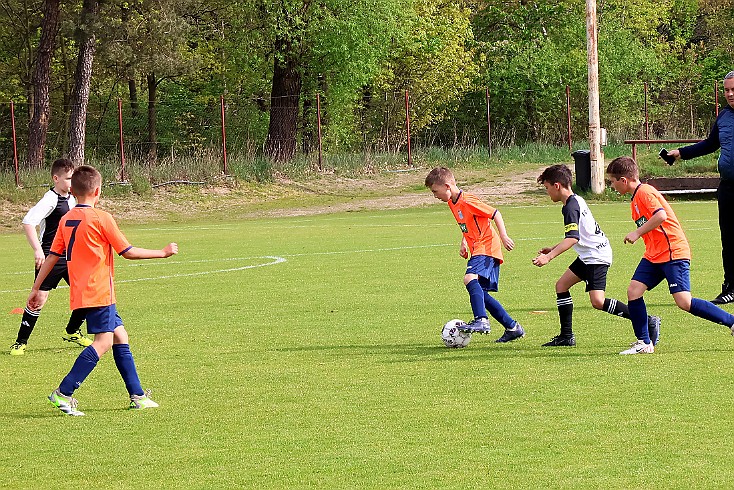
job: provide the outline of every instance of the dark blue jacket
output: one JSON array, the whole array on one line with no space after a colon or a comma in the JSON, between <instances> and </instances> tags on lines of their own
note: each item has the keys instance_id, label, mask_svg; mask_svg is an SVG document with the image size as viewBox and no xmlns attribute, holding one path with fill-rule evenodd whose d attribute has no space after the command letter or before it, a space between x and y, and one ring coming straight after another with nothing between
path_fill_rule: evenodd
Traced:
<instances>
[{"instance_id":1,"label":"dark blue jacket","mask_svg":"<svg viewBox=\"0 0 734 490\"><path fill-rule=\"evenodd\" d=\"M690 159L712 153L721 147L721 151L718 162L718 170L722 179L734 182L734 109L726 105L720 112L707 138L697 143L679 149L681 157L684 161Z\"/></svg>"}]
</instances>

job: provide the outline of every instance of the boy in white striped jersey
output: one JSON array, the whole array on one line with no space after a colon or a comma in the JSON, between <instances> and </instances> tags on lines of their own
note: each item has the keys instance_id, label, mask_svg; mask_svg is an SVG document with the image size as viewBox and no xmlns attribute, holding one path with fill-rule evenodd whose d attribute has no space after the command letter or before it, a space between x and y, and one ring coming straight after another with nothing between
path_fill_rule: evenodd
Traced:
<instances>
[{"instance_id":1,"label":"boy in white striped jersey","mask_svg":"<svg viewBox=\"0 0 734 490\"><path fill-rule=\"evenodd\" d=\"M556 282L557 305L559 313L561 328L560 334L542 346L576 346L575 338L572 327L573 302L570 293L570 287L584 280L593 307L621 317L629 319L629 311L626 304L615 299L605 297L607 272L612 262L612 252L610 242L599 227L585 201L573 193L571 172L566 165L555 165L545 169L536 181L543 185L552 201L563 203L562 213L564 218L564 239L553 247L543 247L533 261L534 265L541 267L572 247L578 253L578 257ZM650 316L647 321L650 337L656 344L659 337L660 317Z\"/></svg>"}]
</instances>

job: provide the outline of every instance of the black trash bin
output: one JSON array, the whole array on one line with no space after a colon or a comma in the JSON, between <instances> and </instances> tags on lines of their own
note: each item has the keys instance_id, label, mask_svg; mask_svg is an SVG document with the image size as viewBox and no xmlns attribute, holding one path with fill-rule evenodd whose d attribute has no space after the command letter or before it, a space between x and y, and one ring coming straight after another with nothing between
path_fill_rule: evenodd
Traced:
<instances>
[{"instance_id":1,"label":"black trash bin","mask_svg":"<svg viewBox=\"0 0 734 490\"><path fill-rule=\"evenodd\" d=\"M579 189L583 191L589 191L591 188L591 169L590 150L577 150L571 154L574 159L575 167L576 184Z\"/></svg>"}]
</instances>

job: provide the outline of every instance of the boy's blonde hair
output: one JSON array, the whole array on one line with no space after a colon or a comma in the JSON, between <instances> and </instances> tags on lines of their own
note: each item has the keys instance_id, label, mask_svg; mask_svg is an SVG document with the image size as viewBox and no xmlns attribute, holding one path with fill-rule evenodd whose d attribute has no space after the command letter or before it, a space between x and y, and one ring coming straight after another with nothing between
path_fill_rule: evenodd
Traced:
<instances>
[{"instance_id":1,"label":"boy's blonde hair","mask_svg":"<svg viewBox=\"0 0 734 490\"><path fill-rule=\"evenodd\" d=\"M454 183L455 179L453 173L448 168L444 167L437 167L431 170L425 179L425 187L431 188L435 184L439 184Z\"/></svg>"},{"instance_id":2,"label":"boy's blonde hair","mask_svg":"<svg viewBox=\"0 0 734 490\"><path fill-rule=\"evenodd\" d=\"M72 192L77 196L88 196L92 194L97 187L101 187L102 177L98 170L90 166L83 165L76 168L72 174L71 185Z\"/></svg>"},{"instance_id":3,"label":"boy's blonde hair","mask_svg":"<svg viewBox=\"0 0 734 490\"><path fill-rule=\"evenodd\" d=\"M613 160L607 167L606 172L608 175L617 179L624 177L628 179L633 179L637 180L639 177L639 168L634 159L628 156L622 156Z\"/></svg>"}]
</instances>

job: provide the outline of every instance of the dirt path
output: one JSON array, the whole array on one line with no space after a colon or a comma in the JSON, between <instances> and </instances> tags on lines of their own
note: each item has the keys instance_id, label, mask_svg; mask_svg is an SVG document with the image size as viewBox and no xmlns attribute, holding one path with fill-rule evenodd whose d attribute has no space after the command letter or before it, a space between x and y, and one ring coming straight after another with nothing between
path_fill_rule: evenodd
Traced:
<instances>
[{"instance_id":1,"label":"dirt path","mask_svg":"<svg viewBox=\"0 0 734 490\"><path fill-rule=\"evenodd\" d=\"M172 189L158 188L151 197L105 197L104 191L99 207L113 213L119 221L131 223L159 222L181 219L235 219L267 217L301 216L362 210L397 209L425 206L437 202L422 185L427 169L417 171L385 173L365 179L346 179L328 175L305 182L282 180L266 185L243 185L236 188L220 187L195 187ZM498 176L487 170L462 171L460 184L462 188L479 196L492 205L521 204L536 202L543 196L535 180L541 171L539 168L512 174L503 173ZM4 201L0 213L0 233L20 233L20 222L32 203Z\"/></svg>"}]
</instances>

